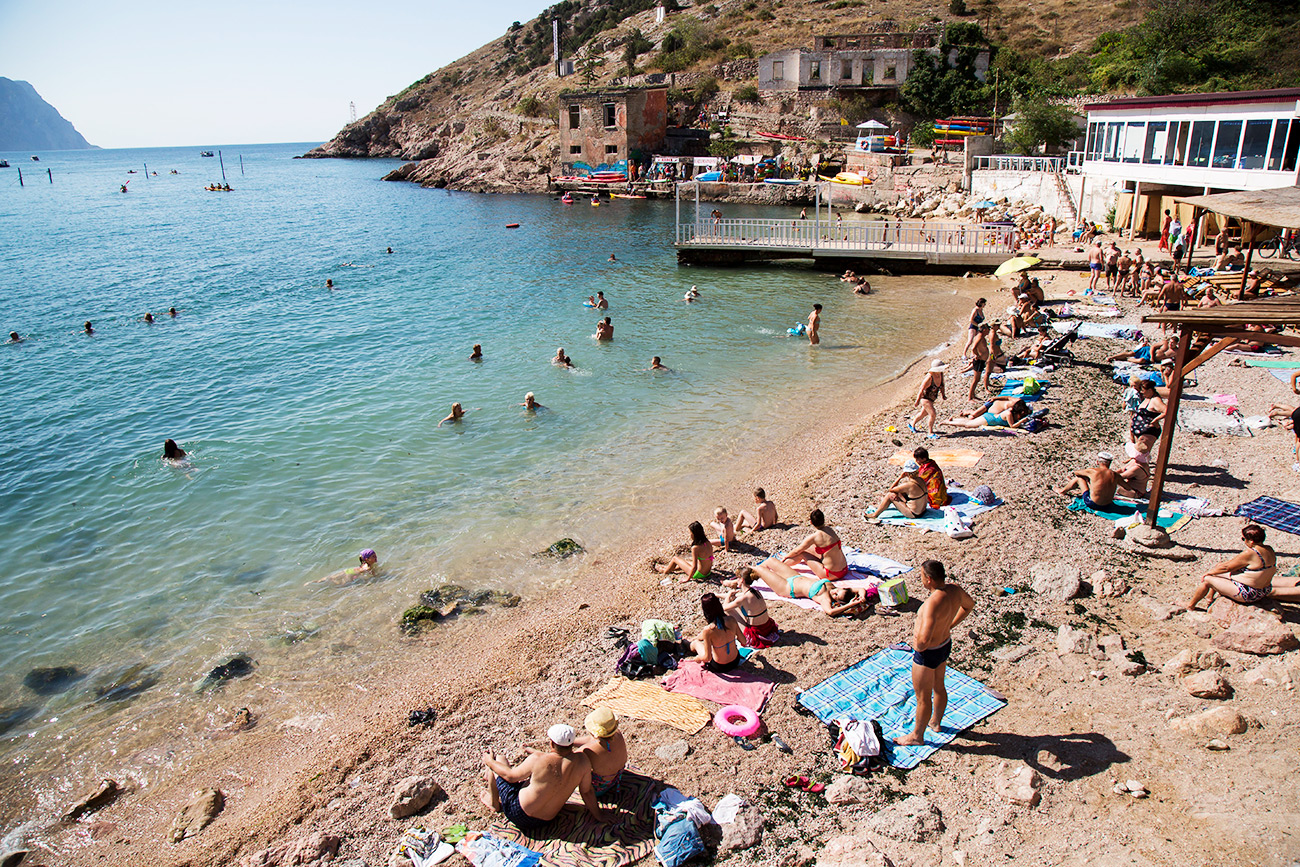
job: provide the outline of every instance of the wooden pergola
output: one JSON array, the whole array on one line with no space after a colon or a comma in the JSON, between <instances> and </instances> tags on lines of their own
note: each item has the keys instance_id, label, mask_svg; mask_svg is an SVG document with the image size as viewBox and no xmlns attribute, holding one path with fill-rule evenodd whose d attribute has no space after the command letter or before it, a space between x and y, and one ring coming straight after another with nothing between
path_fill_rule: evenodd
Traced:
<instances>
[{"instance_id":1,"label":"wooden pergola","mask_svg":"<svg viewBox=\"0 0 1300 867\"><path fill-rule=\"evenodd\" d=\"M1163 429L1151 489L1147 522L1153 529L1156 524L1185 377L1213 357L1239 340L1265 342L1283 346L1300 347L1300 336L1284 334L1270 334L1246 330L1246 326L1292 326L1300 324L1300 296L1287 295L1222 305L1210 308L1198 308L1154 313L1143 317L1141 322L1178 327L1179 336ZM1194 334L1204 335L1211 341L1210 345L1193 358L1188 358Z\"/></svg>"},{"instance_id":2,"label":"wooden pergola","mask_svg":"<svg viewBox=\"0 0 1300 867\"><path fill-rule=\"evenodd\" d=\"M1244 290L1250 270L1257 237L1261 228L1300 229L1300 185L1274 189L1232 192L1189 197L1176 197L1175 202L1193 205L1193 217L1190 226L1198 226L1201 218L1208 211L1225 217L1238 219L1242 225L1242 242L1247 247L1238 298ZM1189 267L1193 248L1189 246L1187 252ZM1195 232L1189 236L1195 241Z\"/></svg>"}]
</instances>

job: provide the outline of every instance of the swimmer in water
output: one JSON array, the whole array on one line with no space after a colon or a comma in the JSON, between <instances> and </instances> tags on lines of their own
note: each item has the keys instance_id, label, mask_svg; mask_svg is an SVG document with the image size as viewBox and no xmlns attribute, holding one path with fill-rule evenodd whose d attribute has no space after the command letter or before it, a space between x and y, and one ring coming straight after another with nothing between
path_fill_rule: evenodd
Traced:
<instances>
[{"instance_id":1,"label":"swimmer in water","mask_svg":"<svg viewBox=\"0 0 1300 867\"><path fill-rule=\"evenodd\" d=\"M595 336L598 341L608 341L613 339L614 331L610 318L607 315L603 320L597 323Z\"/></svg>"},{"instance_id":2,"label":"swimmer in water","mask_svg":"<svg viewBox=\"0 0 1300 867\"><path fill-rule=\"evenodd\" d=\"M386 252L388 254L393 254L393 250L391 246L387 247Z\"/></svg>"},{"instance_id":3,"label":"swimmer in water","mask_svg":"<svg viewBox=\"0 0 1300 867\"><path fill-rule=\"evenodd\" d=\"M696 285L692 285L689 293L692 297L697 299L701 297L701 294Z\"/></svg>"},{"instance_id":4,"label":"swimmer in water","mask_svg":"<svg viewBox=\"0 0 1300 867\"><path fill-rule=\"evenodd\" d=\"M597 291L594 303L595 308L603 310L608 309L609 305L608 301L604 297L603 291Z\"/></svg>"},{"instance_id":5,"label":"swimmer in water","mask_svg":"<svg viewBox=\"0 0 1300 867\"><path fill-rule=\"evenodd\" d=\"M647 370L656 371L666 371L670 369L663 365L659 356L652 356L651 366Z\"/></svg>"},{"instance_id":6,"label":"swimmer in water","mask_svg":"<svg viewBox=\"0 0 1300 867\"><path fill-rule=\"evenodd\" d=\"M179 315L177 310L174 306L169 308L169 315L173 318L175 318Z\"/></svg>"},{"instance_id":7,"label":"swimmer in water","mask_svg":"<svg viewBox=\"0 0 1300 867\"><path fill-rule=\"evenodd\" d=\"M179 461L184 460L187 456L187 452L182 448L172 439L166 439L164 443L163 454L163 459L169 461Z\"/></svg>"},{"instance_id":8,"label":"swimmer in water","mask_svg":"<svg viewBox=\"0 0 1300 867\"><path fill-rule=\"evenodd\" d=\"M327 278L325 286L326 289L331 290L335 288L333 282L331 278Z\"/></svg>"},{"instance_id":9,"label":"swimmer in water","mask_svg":"<svg viewBox=\"0 0 1300 867\"><path fill-rule=\"evenodd\" d=\"M151 312L146 312L143 318L143 322L150 324L154 324L154 318Z\"/></svg>"},{"instance_id":10,"label":"swimmer in water","mask_svg":"<svg viewBox=\"0 0 1300 867\"><path fill-rule=\"evenodd\" d=\"M85 334L89 335L93 335L94 331L93 326L91 321L86 321L83 326L83 330Z\"/></svg>"},{"instance_id":11,"label":"swimmer in water","mask_svg":"<svg viewBox=\"0 0 1300 867\"><path fill-rule=\"evenodd\" d=\"M552 361L553 364L564 367L571 368L574 366L571 358L566 355L563 347L559 347Z\"/></svg>"},{"instance_id":12,"label":"swimmer in water","mask_svg":"<svg viewBox=\"0 0 1300 867\"><path fill-rule=\"evenodd\" d=\"M307 582L306 586L321 583L347 584L360 578L377 574L378 570L377 554L374 550L369 548L360 552L359 559L360 565L356 567L351 567L313 581Z\"/></svg>"},{"instance_id":13,"label":"swimmer in water","mask_svg":"<svg viewBox=\"0 0 1300 867\"><path fill-rule=\"evenodd\" d=\"M465 413L460 402L455 402L452 406L450 414L438 423L437 427L441 427L443 424L448 422L457 423L462 419Z\"/></svg>"},{"instance_id":14,"label":"swimmer in water","mask_svg":"<svg viewBox=\"0 0 1300 867\"><path fill-rule=\"evenodd\" d=\"M13 344L22 342L23 338L15 331L11 331L9 337L9 343Z\"/></svg>"},{"instance_id":15,"label":"swimmer in water","mask_svg":"<svg viewBox=\"0 0 1300 867\"><path fill-rule=\"evenodd\" d=\"M469 356L469 360L476 361L480 361L483 359L483 355L481 347L481 344L474 344L471 356Z\"/></svg>"},{"instance_id":16,"label":"swimmer in water","mask_svg":"<svg viewBox=\"0 0 1300 867\"><path fill-rule=\"evenodd\" d=\"M612 253L611 253L608 260L610 262L615 262L617 261L616 256Z\"/></svg>"},{"instance_id":17,"label":"swimmer in water","mask_svg":"<svg viewBox=\"0 0 1300 867\"><path fill-rule=\"evenodd\" d=\"M519 405L524 407L530 412L545 408L545 407L536 401L533 392L528 392L525 396L524 402Z\"/></svg>"}]
</instances>

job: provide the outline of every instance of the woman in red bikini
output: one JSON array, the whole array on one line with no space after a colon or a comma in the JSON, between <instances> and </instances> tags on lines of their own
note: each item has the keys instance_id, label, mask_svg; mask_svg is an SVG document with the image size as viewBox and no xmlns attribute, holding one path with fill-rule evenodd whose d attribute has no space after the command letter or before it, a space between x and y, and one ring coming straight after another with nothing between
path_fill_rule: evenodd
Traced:
<instances>
[{"instance_id":1,"label":"woman in red bikini","mask_svg":"<svg viewBox=\"0 0 1300 867\"><path fill-rule=\"evenodd\" d=\"M781 559L791 565L801 562L806 562L818 578L833 581L846 577L849 570L845 555L842 549L841 541L834 531L825 525L824 515L820 509L815 509L811 512L809 520L815 531Z\"/></svg>"}]
</instances>

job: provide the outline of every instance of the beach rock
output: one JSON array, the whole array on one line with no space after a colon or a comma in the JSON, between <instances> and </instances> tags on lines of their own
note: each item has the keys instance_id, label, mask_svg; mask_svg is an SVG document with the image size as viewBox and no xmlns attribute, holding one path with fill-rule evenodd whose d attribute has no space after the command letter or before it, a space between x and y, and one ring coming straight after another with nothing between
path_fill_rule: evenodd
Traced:
<instances>
[{"instance_id":1,"label":"beach rock","mask_svg":"<svg viewBox=\"0 0 1300 867\"><path fill-rule=\"evenodd\" d=\"M1246 719L1236 710L1229 706L1221 706L1185 717L1175 717L1169 721L1170 727L1177 731L1201 737L1214 737L1223 738L1229 735L1244 733L1247 729Z\"/></svg>"},{"instance_id":2,"label":"beach rock","mask_svg":"<svg viewBox=\"0 0 1300 867\"><path fill-rule=\"evenodd\" d=\"M995 660L1008 663L1013 663L1033 653L1033 648L1026 645L1017 645L1013 646L1004 646L993 651L992 655Z\"/></svg>"},{"instance_id":3,"label":"beach rock","mask_svg":"<svg viewBox=\"0 0 1300 867\"><path fill-rule=\"evenodd\" d=\"M888 858L873 844L863 837L842 836L830 839L822 849L817 853L815 867L895 867L894 863Z\"/></svg>"},{"instance_id":4,"label":"beach rock","mask_svg":"<svg viewBox=\"0 0 1300 867\"><path fill-rule=\"evenodd\" d=\"M1212 738L1206 744L1206 749L1213 751L1226 751L1230 749L1230 745L1225 741L1218 738Z\"/></svg>"},{"instance_id":5,"label":"beach rock","mask_svg":"<svg viewBox=\"0 0 1300 867\"><path fill-rule=\"evenodd\" d=\"M1127 539L1131 542L1146 548L1172 548L1173 544L1168 535L1163 529L1149 527L1144 524L1140 524L1130 529L1127 534Z\"/></svg>"},{"instance_id":6,"label":"beach rock","mask_svg":"<svg viewBox=\"0 0 1300 867\"><path fill-rule=\"evenodd\" d=\"M255 670L256 664L252 658L243 652L233 656L228 660L213 667L207 673L194 687L196 693L223 686L228 681L250 675Z\"/></svg>"},{"instance_id":7,"label":"beach rock","mask_svg":"<svg viewBox=\"0 0 1300 867\"><path fill-rule=\"evenodd\" d=\"M177 814L168 836L171 842L176 843L195 836L208 826L224 808L224 795L220 790L210 788L197 791Z\"/></svg>"},{"instance_id":8,"label":"beach rock","mask_svg":"<svg viewBox=\"0 0 1300 867\"><path fill-rule=\"evenodd\" d=\"M1159 621L1166 621L1185 610L1178 607L1147 596L1143 596L1139 599L1139 603L1149 613L1154 620Z\"/></svg>"},{"instance_id":9,"label":"beach rock","mask_svg":"<svg viewBox=\"0 0 1300 867\"><path fill-rule=\"evenodd\" d=\"M1163 673L1176 677L1182 677L1196 672L1225 667L1226 663L1220 654L1213 650L1198 650L1184 649L1169 660L1160 668Z\"/></svg>"},{"instance_id":10,"label":"beach rock","mask_svg":"<svg viewBox=\"0 0 1300 867\"><path fill-rule=\"evenodd\" d=\"M1023 763L1012 769L1003 761L995 774L995 792L1012 805L1034 808L1040 802L1041 776L1027 765Z\"/></svg>"},{"instance_id":11,"label":"beach rock","mask_svg":"<svg viewBox=\"0 0 1300 867\"><path fill-rule=\"evenodd\" d=\"M1122 653L1125 649L1125 643L1121 636L1115 634L1103 636L1098 643L1102 651L1109 657L1117 653Z\"/></svg>"},{"instance_id":12,"label":"beach rock","mask_svg":"<svg viewBox=\"0 0 1300 867\"><path fill-rule=\"evenodd\" d=\"M1122 676L1135 677L1144 673L1146 669L1145 665L1129 658L1126 654L1120 652L1109 655L1109 658L1112 663L1119 671Z\"/></svg>"},{"instance_id":13,"label":"beach rock","mask_svg":"<svg viewBox=\"0 0 1300 867\"><path fill-rule=\"evenodd\" d=\"M18 867L30 852L28 849L15 849L6 852L0 856L0 867Z\"/></svg>"},{"instance_id":14,"label":"beach rock","mask_svg":"<svg viewBox=\"0 0 1300 867\"><path fill-rule=\"evenodd\" d=\"M468 599L470 593L466 588L453 584L447 584L436 588L424 591L420 597L421 605L433 609L443 609L454 603Z\"/></svg>"},{"instance_id":15,"label":"beach rock","mask_svg":"<svg viewBox=\"0 0 1300 867\"><path fill-rule=\"evenodd\" d=\"M536 556L543 556L564 559L584 552L584 547L571 538L563 538L554 543L543 551L539 552Z\"/></svg>"},{"instance_id":16,"label":"beach rock","mask_svg":"<svg viewBox=\"0 0 1300 867\"><path fill-rule=\"evenodd\" d=\"M36 716L40 710L39 705L22 705L15 707L0 707L0 734L3 734Z\"/></svg>"},{"instance_id":17,"label":"beach rock","mask_svg":"<svg viewBox=\"0 0 1300 867\"><path fill-rule=\"evenodd\" d=\"M1290 669L1275 661L1268 661L1248 671L1242 676L1242 680L1250 685L1281 686L1288 689L1292 688L1297 678Z\"/></svg>"},{"instance_id":18,"label":"beach rock","mask_svg":"<svg viewBox=\"0 0 1300 867\"><path fill-rule=\"evenodd\" d=\"M1227 597L1218 596L1207 610L1214 622L1224 628L1229 628L1239 623L1258 620L1281 622L1281 616L1272 610L1255 605L1243 605Z\"/></svg>"},{"instance_id":19,"label":"beach rock","mask_svg":"<svg viewBox=\"0 0 1300 867\"><path fill-rule=\"evenodd\" d=\"M1228 681L1216 671L1207 670L1188 675L1179 681L1183 688L1192 696L1198 698L1220 700L1230 698L1234 692Z\"/></svg>"},{"instance_id":20,"label":"beach rock","mask_svg":"<svg viewBox=\"0 0 1300 867\"><path fill-rule=\"evenodd\" d=\"M1280 654L1294 649L1300 645L1291 629L1278 622L1262 619L1253 619L1233 625L1215 637L1212 642L1217 647L1221 649L1258 655Z\"/></svg>"},{"instance_id":21,"label":"beach rock","mask_svg":"<svg viewBox=\"0 0 1300 867\"><path fill-rule=\"evenodd\" d=\"M684 739L680 739L671 742L660 747L655 750L655 755L662 760L670 762L679 762L685 760L691 751L691 747L688 741Z\"/></svg>"},{"instance_id":22,"label":"beach rock","mask_svg":"<svg viewBox=\"0 0 1300 867\"><path fill-rule=\"evenodd\" d=\"M156 670L144 663L137 663L123 669L104 684L95 689L98 700L116 702L130 699L157 684L161 677Z\"/></svg>"},{"instance_id":23,"label":"beach rock","mask_svg":"<svg viewBox=\"0 0 1300 867\"><path fill-rule=\"evenodd\" d=\"M394 801L389 807L390 816L394 819L402 819L420 812L432 801L445 795L441 787L429 777L421 776L411 776L397 783L393 789Z\"/></svg>"},{"instance_id":24,"label":"beach rock","mask_svg":"<svg viewBox=\"0 0 1300 867\"><path fill-rule=\"evenodd\" d=\"M721 825L722 835L718 847L719 854L737 850L753 848L761 841L764 828L764 821L758 806L753 804L745 804L738 811L734 820Z\"/></svg>"},{"instance_id":25,"label":"beach rock","mask_svg":"<svg viewBox=\"0 0 1300 867\"><path fill-rule=\"evenodd\" d=\"M1063 624L1058 628L1057 643L1057 653L1063 655L1075 653L1082 654L1090 653L1097 646L1092 634L1087 631L1074 629L1067 624Z\"/></svg>"},{"instance_id":26,"label":"beach rock","mask_svg":"<svg viewBox=\"0 0 1300 867\"><path fill-rule=\"evenodd\" d=\"M1058 601L1066 601L1079 595L1081 584L1081 573L1078 568L1064 563L1038 562L1030 566L1031 587L1036 594Z\"/></svg>"},{"instance_id":27,"label":"beach rock","mask_svg":"<svg viewBox=\"0 0 1300 867\"><path fill-rule=\"evenodd\" d=\"M826 787L825 796L829 803L837 805L863 803L868 801L873 790L873 786L864 778L851 775L839 775Z\"/></svg>"},{"instance_id":28,"label":"beach rock","mask_svg":"<svg viewBox=\"0 0 1300 867\"><path fill-rule=\"evenodd\" d=\"M53 695L64 691L69 688L83 676L72 666L33 668L24 678L23 683L26 688L39 695Z\"/></svg>"},{"instance_id":29,"label":"beach rock","mask_svg":"<svg viewBox=\"0 0 1300 867\"><path fill-rule=\"evenodd\" d=\"M110 804L126 791L114 780L104 778L97 789L85 795L72 806L63 817L64 821L71 822L86 814L96 811Z\"/></svg>"},{"instance_id":30,"label":"beach rock","mask_svg":"<svg viewBox=\"0 0 1300 867\"><path fill-rule=\"evenodd\" d=\"M1092 574L1089 580L1098 596L1104 598L1117 598L1128 592L1130 586L1123 576L1111 576L1102 569Z\"/></svg>"},{"instance_id":31,"label":"beach rock","mask_svg":"<svg viewBox=\"0 0 1300 867\"><path fill-rule=\"evenodd\" d=\"M921 843L941 833L944 829L941 813L929 800L921 796L913 795L898 803L886 807L876 812L866 823L865 827L870 831L891 839L906 842Z\"/></svg>"},{"instance_id":32,"label":"beach rock","mask_svg":"<svg viewBox=\"0 0 1300 867\"><path fill-rule=\"evenodd\" d=\"M417 633L454 612L459 603L453 603L449 609L437 609L424 605L413 606L405 610L399 622L399 626L402 632L409 635Z\"/></svg>"},{"instance_id":33,"label":"beach rock","mask_svg":"<svg viewBox=\"0 0 1300 867\"><path fill-rule=\"evenodd\" d=\"M339 836L319 832L290 842L280 844L249 856L241 862L241 867L321 867L332 862L337 853L342 840Z\"/></svg>"}]
</instances>

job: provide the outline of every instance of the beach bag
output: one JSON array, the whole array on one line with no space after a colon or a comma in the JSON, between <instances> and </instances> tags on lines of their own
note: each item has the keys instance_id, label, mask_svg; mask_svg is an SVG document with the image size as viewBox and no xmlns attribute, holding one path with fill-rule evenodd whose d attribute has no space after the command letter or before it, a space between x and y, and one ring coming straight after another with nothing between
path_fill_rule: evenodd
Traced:
<instances>
[{"instance_id":1,"label":"beach bag","mask_svg":"<svg viewBox=\"0 0 1300 867\"><path fill-rule=\"evenodd\" d=\"M689 816L683 814L664 830L661 838L654 848L655 857L663 867L678 867L704 855L706 851L696 826Z\"/></svg>"},{"instance_id":2,"label":"beach bag","mask_svg":"<svg viewBox=\"0 0 1300 867\"><path fill-rule=\"evenodd\" d=\"M906 584L903 578L895 578L878 585L880 603L888 607L897 607L907 603L909 598Z\"/></svg>"}]
</instances>

